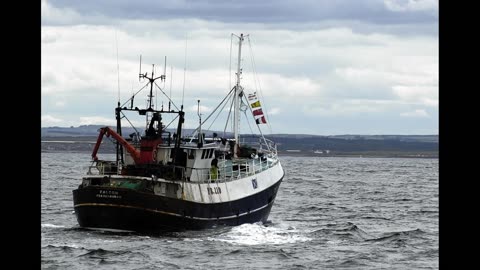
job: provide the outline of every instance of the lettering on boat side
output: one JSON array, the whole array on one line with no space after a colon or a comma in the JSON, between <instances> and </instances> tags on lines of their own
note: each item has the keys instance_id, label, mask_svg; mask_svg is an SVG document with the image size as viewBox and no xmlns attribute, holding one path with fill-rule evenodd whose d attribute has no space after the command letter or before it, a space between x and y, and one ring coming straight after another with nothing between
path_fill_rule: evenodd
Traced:
<instances>
[{"instance_id":1,"label":"lettering on boat side","mask_svg":"<svg viewBox=\"0 0 480 270\"><path fill-rule=\"evenodd\" d=\"M219 187L214 187L213 189L209 187L207 187L207 189L208 195L217 194L221 194L221 188Z\"/></svg>"},{"instance_id":2,"label":"lettering on boat side","mask_svg":"<svg viewBox=\"0 0 480 270\"><path fill-rule=\"evenodd\" d=\"M102 198L111 198L118 199L122 198L118 191L108 190L99 190L99 193L95 195L97 196L95 197Z\"/></svg>"},{"instance_id":3,"label":"lettering on boat side","mask_svg":"<svg viewBox=\"0 0 480 270\"><path fill-rule=\"evenodd\" d=\"M255 178L250 181L252 181L252 185L255 190L258 186L258 184L256 178Z\"/></svg>"}]
</instances>

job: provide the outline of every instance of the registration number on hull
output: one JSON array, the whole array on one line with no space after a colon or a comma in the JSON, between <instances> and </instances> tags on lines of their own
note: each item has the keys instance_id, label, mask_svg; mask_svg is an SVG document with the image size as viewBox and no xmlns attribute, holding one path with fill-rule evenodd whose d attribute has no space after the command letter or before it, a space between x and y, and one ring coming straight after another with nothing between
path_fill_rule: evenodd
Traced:
<instances>
[{"instance_id":1,"label":"registration number on hull","mask_svg":"<svg viewBox=\"0 0 480 270\"><path fill-rule=\"evenodd\" d=\"M221 194L221 188L219 187L212 187L214 188L207 187L207 189L208 195L219 194Z\"/></svg>"}]
</instances>

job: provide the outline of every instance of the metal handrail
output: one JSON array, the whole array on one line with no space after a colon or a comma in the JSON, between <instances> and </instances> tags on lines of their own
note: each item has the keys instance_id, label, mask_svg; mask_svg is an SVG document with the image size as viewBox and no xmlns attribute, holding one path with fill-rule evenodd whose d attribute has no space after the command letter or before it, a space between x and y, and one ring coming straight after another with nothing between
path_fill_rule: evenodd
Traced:
<instances>
[{"instance_id":1,"label":"metal handrail","mask_svg":"<svg viewBox=\"0 0 480 270\"><path fill-rule=\"evenodd\" d=\"M245 162L226 165L226 160L218 163L218 169L217 179L212 179L210 173L210 168L192 168L192 176L195 172L196 179L206 179L204 180L195 181L195 182L204 183L221 183L228 182L236 180L256 174L266 170L270 168L278 163L278 159L276 158L272 161L268 159L256 162L255 158L251 161L247 160ZM241 167L250 168L246 170L233 170L233 165Z\"/></svg>"},{"instance_id":2,"label":"metal handrail","mask_svg":"<svg viewBox=\"0 0 480 270\"><path fill-rule=\"evenodd\" d=\"M265 160L259 159L247 159L243 162L231 162L227 165L228 160L220 160L218 163L218 168L217 179L212 179L210 173L210 168L193 168L189 167L185 168L181 166L171 166L174 171L181 170L181 177L179 181L186 181L185 169L191 169L191 173L190 180L194 174L198 180L193 181L199 183L221 183L233 181L259 173L270 168L278 163L278 157L276 154L276 147L272 153L267 154ZM106 171L105 168L115 164L108 161L101 161L93 165L89 166L88 169L87 175L101 175L110 174L107 172L114 172L110 169ZM238 166L239 170L233 170L233 166ZM98 173L92 172L92 168L97 169Z\"/></svg>"}]
</instances>

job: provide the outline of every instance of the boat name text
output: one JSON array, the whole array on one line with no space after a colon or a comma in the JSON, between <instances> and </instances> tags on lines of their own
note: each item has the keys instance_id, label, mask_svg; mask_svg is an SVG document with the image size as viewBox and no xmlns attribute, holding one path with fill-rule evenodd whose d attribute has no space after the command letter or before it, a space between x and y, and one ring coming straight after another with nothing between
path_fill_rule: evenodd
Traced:
<instances>
[{"instance_id":1,"label":"boat name text","mask_svg":"<svg viewBox=\"0 0 480 270\"><path fill-rule=\"evenodd\" d=\"M118 191L106 190L99 190L99 193L95 195L97 196L95 197L102 198L111 198L118 199L122 198Z\"/></svg>"}]
</instances>

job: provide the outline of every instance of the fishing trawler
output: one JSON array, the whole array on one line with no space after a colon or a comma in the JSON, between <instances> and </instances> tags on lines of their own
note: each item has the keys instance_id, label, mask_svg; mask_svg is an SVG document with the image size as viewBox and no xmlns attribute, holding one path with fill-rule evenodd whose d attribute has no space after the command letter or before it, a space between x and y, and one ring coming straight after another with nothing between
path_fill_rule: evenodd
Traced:
<instances>
[{"instance_id":1,"label":"fishing trawler","mask_svg":"<svg viewBox=\"0 0 480 270\"><path fill-rule=\"evenodd\" d=\"M141 56L139 79L146 79L150 89L146 108L134 107L134 95L122 106L119 101L115 110L116 128L105 127L101 128L92 155L92 163L77 189L73 190L73 202L77 220L81 228L132 231L174 231L202 229L222 225L239 225L245 223L266 222L281 182L284 176L284 171L278 157L275 143L264 137L262 132L255 138L256 143L244 143L239 133L240 111L245 112L247 105L258 127L267 122L255 92L246 95L241 83L241 53L242 43L248 35L232 36L238 38L238 63L236 75L236 83L219 105L207 118L218 112L221 104L231 103L229 116L233 137L213 135L207 138L201 126L205 124L198 111L199 125L192 136L184 136L183 129L185 114L182 106L178 109L169 96L168 109L156 109L152 101L154 85L162 90L155 81L159 79L164 82L166 75L155 77L153 67L151 75L141 73ZM135 132L125 137L122 133L122 119L126 119L126 113L134 113L146 118L146 126L142 133ZM102 160L97 155L104 136L112 138L116 146L116 160ZM173 115L176 122L176 129L168 129L163 120L167 114Z\"/></svg>"}]
</instances>

